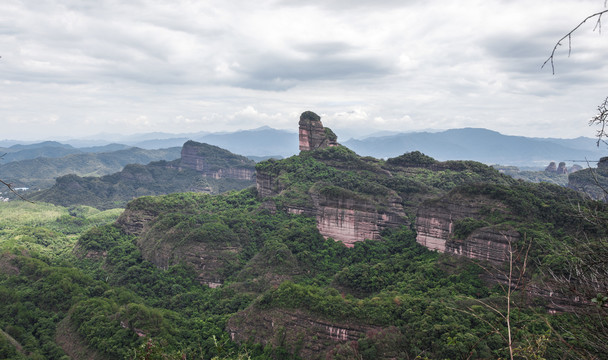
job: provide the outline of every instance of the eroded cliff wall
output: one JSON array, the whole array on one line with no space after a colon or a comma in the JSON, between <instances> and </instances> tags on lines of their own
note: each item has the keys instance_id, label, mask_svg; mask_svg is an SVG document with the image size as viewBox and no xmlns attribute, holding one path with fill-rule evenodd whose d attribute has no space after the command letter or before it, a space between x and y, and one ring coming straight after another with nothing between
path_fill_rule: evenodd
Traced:
<instances>
[{"instance_id":1,"label":"eroded cliff wall","mask_svg":"<svg viewBox=\"0 0 608 360\"><path fill-rule=\"evenodd\" d=\"M275 309L261 310L251 307L230 318L226 326L232 340L240 343L251 341L265 345L271 345L275 347L286 346L290 352L295 353L304 359L325 359L331 349L341 344L352 341L357 341L370 331L379 331L380 327L345 321L336 321L326 320L300 310Z\"/></svg>"},{"instance_id":2,"label":"eroded cliff wall","mask_svg":"<svg viewBox=\"0 0 608 360\"><path fill-rule=\"evenodd\" d=\"M422 245L432 250L464 256L471 258L499 262L507 261L509 244L513 244L520 239L520 234L510 227L503 225L497 226L483 223L483 218L493 212L506 213L506 207L498 201L481 196L474 196L466 197L453 194L439 199L425 202L419 209L416 220L417 242ZM458 226L462 227L463 231L458 231Z\"/></svg>"},{"instance_id":3,"label":"eroded cliff wall","mask_svg":"<svg viewBox=\"0 0 608 360\"><path fill-rule=\"evenodd\" d=\"M213 287L217 287L223 283L227 274L225 270L227 265L238 261L238 255L242 248L239 244L231 244L227 242L218 243L199 241L192 241L184 240L185 236L171 229L161 236L155 227L158 220L158 213L153 209L126 209L116 223L124 232L137 237L136 243L141 252L143 258L151 262L158 267L163 269L182 262L191 265L194 269L200 283Z\"/></svg>"},{"instance_id":4,"label":"eroded cliff wall","mask_svg":"<svg viewBox=\"0 0 608 360\"><path fill-rule=\"evenodd\" d=\"M255 163L245 157L233 154L226 150L211 145L188 141L183 145L181 153L181 159L179 163L179 168L188 168L200 172L202 176L217 179L253 180L255 172Z\"/></svg>"}]
</instances>

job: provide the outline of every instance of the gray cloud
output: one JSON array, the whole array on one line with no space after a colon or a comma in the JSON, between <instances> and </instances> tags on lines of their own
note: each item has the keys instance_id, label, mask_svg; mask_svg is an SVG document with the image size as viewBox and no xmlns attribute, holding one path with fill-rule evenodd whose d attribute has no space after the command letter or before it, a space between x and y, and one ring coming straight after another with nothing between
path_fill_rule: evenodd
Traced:
<instances>
[{"instance_id":1,"label":"gray cloud","mask_svg":"<svg viewBox=\"0 0 608 360\"><path fill-rule=\"evenodd\" d=\"M466 0L456 3L440 1L289 0L237 1L135 0L130 2L65 0L42 1L7 0L0 3L0 117L3 121L3 137L45 136L105 131L108 126L116 126L123 132L168 131L232 130L236 127L270 125L292 128L298 113L308 109L326 114L331 126L367 130L366 124L380 129L400 131L434 127L487 126L514 134L543 134L542 125L560 130L563 136L593 134L584 124L606 92L607 57L606 38L586 28L573 39L573 53L569 59L564 45L556 58L556 75L539 68L557 40L586 15L597 10L597 0L543 2L487 0Z\"/></svg>"}]
</instances>

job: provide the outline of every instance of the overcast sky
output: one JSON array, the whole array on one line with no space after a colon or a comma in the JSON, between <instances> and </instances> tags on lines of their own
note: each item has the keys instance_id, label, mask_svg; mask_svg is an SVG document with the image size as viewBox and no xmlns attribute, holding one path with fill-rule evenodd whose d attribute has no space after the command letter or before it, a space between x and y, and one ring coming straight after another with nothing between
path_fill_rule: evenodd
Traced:
<instances>
[{"instance_id":1,"label":"overcast sky","mask_svg":"<svg viewBox=\"0 0 608 360\"><path fill-rule=\"evenodd\" d=\"M595 129L586 125L608 93L608 35L593 31L594 21L580 28L572 37L572 53L569 58L567 41L557 50L554 74L540 67L558 40L587 16L604 9L604 0L474 0L452 1L396 0L260 0L256 1L140 0L0 0L0 139L55 139L109 133L229 131L267 126L296 131L299 114L308 109L320 114L324 125L334 128L341 139L378 130L401 131L471 127L484 127L507 134L546 137L594 136Z\"/></svg>"}]
</instances>

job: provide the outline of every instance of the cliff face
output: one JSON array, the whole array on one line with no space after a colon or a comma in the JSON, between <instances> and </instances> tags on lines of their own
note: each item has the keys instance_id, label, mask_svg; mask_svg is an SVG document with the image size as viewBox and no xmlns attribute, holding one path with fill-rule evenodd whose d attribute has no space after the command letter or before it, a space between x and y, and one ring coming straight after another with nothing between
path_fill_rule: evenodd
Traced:
<instances>
[{"instance_id":1,"label":"cliff face","mask_svg":"<svg viewBox=\"0 0 608 360\"><path fill-rule=\"evenodd\" d=\"M263 345L286 346L290 352L298 354L302 359L325 359L329 351L339 345L352 341L356 341L363 337L367 332L380 330L380 327L355 323L346 321L333 321L325 320L302 311L281 309L260 310L251 307L231 317L228 322L226 328L230 335L232 340L241 343L252 340Z\"/></svg>"},{"instance_id":2,"label":"cliff face","mask_svg":"<svg viewBox=\"0 0 608 360\"><path fill-rule=\"evenodd\" d=\"M355 243L367 239L376 240L380 239L380 232L387 228L394 228L407 223L405 212L401 203L402 199L393 191L382 203L380 209L378 202L371 199L367 200L354 194L349 198L349 194L338 196L324 194L315 189L309 189L306 202L288 202L284 204L284 209L289 213L306 215L316 218L317 228L324 237L340 241L350 248ZM268 173L258 172L256 176L256 184L259 196L263 198L279 195L286 188L281 182L280 177L275 177Z\"/></svg>"},{"instance_id":3,"label":"cliff face","mask_svg":"<svg viewBox=\"0 0 608 360\"><path fill-rule=\"evenodd\" d=\"M568 177L568 188L584 193L592 199L608 202L608 195L604 189L608 189L608 157L602 157L598 163L596 169L588 168L573 172L572 171Z\"/></svg>"},{"instance_id":4,"label":"cliff face","mask_svg":"<svg viewBox=\"0 0 608 360\"><path fill-rule=\"evenodd\" d=\"M400 203L401 199L395 194L387 200L386 209L382 211L378 210L375 204L368 202L361 202L360 199L344 198L332 198L321 195L313 197L315 205L312 212L316 218L318 231L326 238L332 238L342 242L349 247L353 247L355 242L362 241L366 239L376 240L380 239L380 232L386 228L397 227L402 224L406 223L403 207Z\"/></svg>"},{"instance_id":5,"label":"cliff face","mask_svg":"<svg viewBox=\"0 0 608 360\"><path fill-rule=\"evenodd\" d=\"M210 287L216 287L222 284L225 278L225 267L232 262L236 262L238 254L241 250L241 246L224 243L217 243L186 241L182 240L184 236L171 229L160 239L154 229L159 214L152 209L139 210L126 209L116 223L124 232L137 237L136 243L142 253L142 257L160 268L165 269L169 266L183 262L192 265L196 272L199 282Z\"/></svg>"},{"instance_id":6,"label":"cliff face","mask_svg":"<svg viewBox=\"0 0 608 360\"><path fill-rule=\"evenodd\" d=\"M419 209L416 220L417 238L418 243L432 250L464 256L471 258L499 262L505 262L508 258L508 244L517 242L520 238L520 233L504 226L493 226L483 222L484 213L493 212L506 212L505 206L499 202L480 196L473 197L447 196L439 200L425 202ZM458 230L465 227L464 231Z\"/></svg>"},{"instance_id":7,"label":"cliff face","mask_svg":"<svg viewBox=\"0 0 608 360\"><path fill-rule=\"evenodd\" d=\"M211 145L188 141L183 145L179 167L191 169L198 171L205 177L210 177L216 179L221 179L226 178L240 180L253 180L255 172L255 163L243 156L233 154L223 149Z\"/></svg>"},{"instance_id":8,"label":"cliff face","mask_svg":"<svg viewBox=\"0 0 608 360\"><path fill-rule=\"evenodd\" d=\"M319 116L313 112L307 111L301 114L299 125L299 149L302 151L307 151L325 148L331 146L337 146L337 138L333 132L328 128L324 128Z\"/></svg>"}]
</instances>

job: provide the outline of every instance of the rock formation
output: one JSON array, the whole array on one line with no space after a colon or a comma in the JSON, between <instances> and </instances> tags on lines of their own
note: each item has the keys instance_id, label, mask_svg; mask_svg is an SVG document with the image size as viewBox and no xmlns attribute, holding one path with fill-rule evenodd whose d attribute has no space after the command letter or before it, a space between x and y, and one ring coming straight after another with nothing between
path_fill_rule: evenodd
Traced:
<instances>
[{"instance_id":1,"label":"rock formation","mask_svg":"<svg viewBox=\"0 0 608 360\"><path fill-rule=\"evenodd\" d=\"M331 146L337 146L337 136L328 128L324 127L319 116L315 112L307 111L301 114L299 124L299 149L302 151L307 151L325 148Z\"/></svg>"},{"instance_id":2,"label":"rock formation","mask_svg":"<svg viewBox=\"0 0 608 360\"><path fill-rule=\"evenodd\" d=\"M568 170L566 166L565 162L560 162L557 168L556 173L561 175L568 174Z\"/></svg>"},{"instance_id":3,"label":"rock formation","mask_svg":"<svg viewBox=\"0 0 608 360\"><path fill-rule=\"evenodd\" d=\"M547 172L554 173L558 170L557 169L555 162L550 162L550 164L546 167L544 171Z\"/></svg>"},{"instance_id":4,"label":"rock formation","mask_svg":"<svg viewBox=\"0 0 608 360\"><path fill-rule=\"evenodd\" d=\"M582 169L575 172L571 172L568 178L568 185L567 187L586 194L592 199L608 202L608 195L606 191L608 188L608 157L602 157L599 161L596 169L590 168Z\"/></svg>"},{"instance_id":5,"label":"rock formation","mask_svg":"<svg viewBox=\"0 0 608 360\"><path fill-rule=\"evenodd\" d=\"M482 212L490 208L495 212L505 212L505 206L499 202L481 196L461 197L457 195L452 195L436 200L426 202L419 208L416 221L417 235L417 242L422 245L432 250L479 259L497 262L504 262L507 258L507 251L509 243L513 243L519 240L520 234L512 229L505 227L491 226L482 222ZM478 221L480 225L459 239L456 227L467 220Z\"/></svg>"},{"instance_id":6,"label":"rock formation","mask_svg":"<svg viewBox=\"0 0 608 360\"><path fill-rule=\"evenodd\" d=\"M339 321L333 321L298 310L276 309L262 310L250 307L230 318L226 326L232 340L240 343L253 340L253 342L276 347L283 345L288 347L291 352L296 352L302 359L324 359L327 353L336 346L348 342L355 342L371 331L379 331L381 327L351 322L345 320Z\"/></svg>"},{"instance_id":7,"label":"rock formation","mask_svg":"<svg viewBox=\"0 0 608 360\"><path fill-rule=\"evenodd\" d=\"M181 153L181 159L179 163L179 168L187 168L195 170L201 173L203 177L210 177L216 179L221 179L226 178L240 180L252 180L255 172L255 163L243 156L233 154L228 151L215 146L189 141L183 145Z\"/></svg>"},{"instance_id":8,"label":"rock formation","mask_svg":"<svg viewBox=\"0 0 608 360\"><path fill-rule=\"evenodd\" d=\"M387 197L383 210L379 211L375 203L371 201L365 201L359 198L344 196L333 196L312 190L309 193L311 201L309 205L284 204L286 212L297 214L304 214L316 218L318 231L325 237L343 242L346 246L351 247L357 242L367 239L375 240L380 239L380 233L383 229L397 227L407 222L401 198L395 193ZM278 195L283 189L280 180L267 173L260 172L256 173L256 183L259 196L263 198Z\"/></svg>"},{"instance_id":9,"label":"rock formation","mask_svg":"<svg viewBox=\"0 0 608 360\"><path fill-rule=\"evenodd\" d=\"M225 267L227 263L238 260L238 254L242 248L237 245L231 245L226 243L218 244L204 242L186 241L182 240L177 242L172 237L179 238L181 234L176 234L173 230L171 236L159 239L150 234L159 216L159 212L154 209L135 209L127 208L115 223L127 234L137 236L136 243L140 250L143 258L160 268L166 269L170 266L183 262L191 265L196 273L199 282L213 288L222 284L224 280Z\"/></svg>"}]
</instances>

